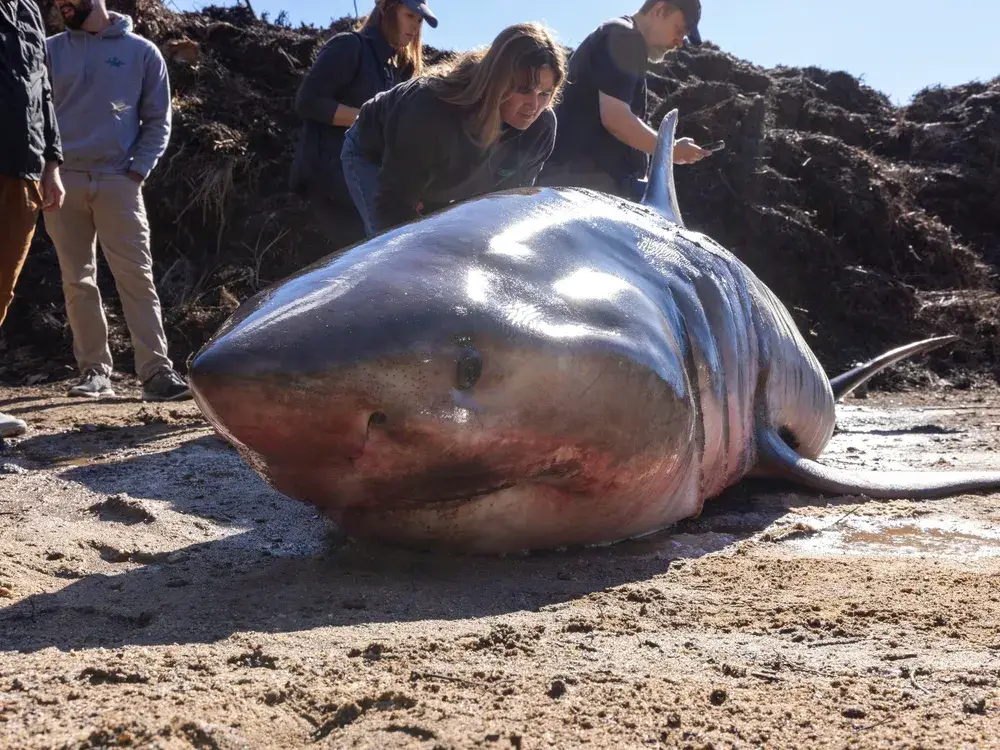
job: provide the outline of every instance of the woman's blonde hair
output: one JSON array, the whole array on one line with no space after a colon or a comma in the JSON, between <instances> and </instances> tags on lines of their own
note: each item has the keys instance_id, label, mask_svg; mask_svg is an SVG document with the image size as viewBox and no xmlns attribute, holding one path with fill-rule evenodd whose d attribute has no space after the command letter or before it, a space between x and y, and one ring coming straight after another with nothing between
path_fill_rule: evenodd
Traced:
<instances>
[{"instance_id":1,"label":"woman's blonde hair","mask_svg":"<svg viewBox=\"0 0 1000 750\"><path fill-rule=\"evenodd\" d=\"M376 0L375 7L369 15L359 20L356 26L356 30L361 30L369 28L378 28L393 46L398 36L398 19L397 10L402 4L401 0ZM398 68L403 69L410 63L413 67L413 77L421 76L423 69L422 23L413 41L405 47L397 50L395 61Z\"/></svg>"},{"instance_id":2,"label":"woman's blonde hair","mask_svg":"<svg viewBox=\"0 0 1000 750\"><path fill-rule=\"evenodd\" d=\"M542 68L549 67L555 76L554 92L549 107L553 104L565 78L565 53L545 27L535 23L523 23L510 26L500 32L488 48L468 52L453 60L436 65L425 74L427 84L441 100L458 106L467 111L465 128L481 146L488 146L498 138L502 126L500 106L516 88L526 85L537 86Z\"/></svg>"}]
</instances>

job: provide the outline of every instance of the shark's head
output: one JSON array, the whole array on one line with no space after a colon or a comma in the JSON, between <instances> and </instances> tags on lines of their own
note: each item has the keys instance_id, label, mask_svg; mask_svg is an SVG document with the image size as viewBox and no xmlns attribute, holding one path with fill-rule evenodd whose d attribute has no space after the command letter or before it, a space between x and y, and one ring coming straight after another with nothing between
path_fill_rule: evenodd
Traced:
<instances>
[{"instance_id":1,"label":"shark's head","mask_svg":"<svg viewBox=\"0 0 1000 750\"><path fill-rule=\"evenodd\" d=\"M321 506L336 520L367 535L410 539L453 537L457 545L488 549L547 546L552 538L599 541L642 522L646 500L663 496L664 467L685 463L694 426L689 409L678 408L675 421L651 414L649 406L688 398L677 378L664 378L674 365L650 329L658 318L652 299L622 264L635 263L633 225L607 217L628 214L614 198L586 191L531 189L479 198L370 239L339 256L325 260L247 301L196 356L189 376L198 404L210 420L279 491ZM567 513L569 500L594 503L590 514ZM622 487L629 488L634 506L613 502Z\"/></svg>"}]
</instances>

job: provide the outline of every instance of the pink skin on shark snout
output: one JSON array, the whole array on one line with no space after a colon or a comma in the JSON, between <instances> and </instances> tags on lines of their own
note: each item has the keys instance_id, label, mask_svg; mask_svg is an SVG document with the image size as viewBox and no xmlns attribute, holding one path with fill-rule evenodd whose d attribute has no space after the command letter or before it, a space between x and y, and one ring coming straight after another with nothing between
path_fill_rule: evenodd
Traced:
<instances>
[{"instance_id":1,"label":"pink skin on shark snout","mask_svg":"<svg viewBox=\"0 0 1000 750\"><path fill-rule=\"evenodd\" d=\"M625 371L602 355L573 356L571 378L541 378L546 365L535 356L484 344L482 374L475 386L464 391L454 388L454 358L362 366L309 377L238 379L216 374L193 379L196 397L237 445L245 459L281 493L316 505L351 535L417 546L443 546L483 553L549 547L553 538L581 544L602 542L609 536L625 538L651 526L669 523L700 511L693 417L689 397L665 393L663 381L641 368ZM659 422L637 419L652 400L673 415ZM623 404L620 387L636 387L636 398ZM600 377L611 366L616 377Z\"/></svg>"}]
</instances>

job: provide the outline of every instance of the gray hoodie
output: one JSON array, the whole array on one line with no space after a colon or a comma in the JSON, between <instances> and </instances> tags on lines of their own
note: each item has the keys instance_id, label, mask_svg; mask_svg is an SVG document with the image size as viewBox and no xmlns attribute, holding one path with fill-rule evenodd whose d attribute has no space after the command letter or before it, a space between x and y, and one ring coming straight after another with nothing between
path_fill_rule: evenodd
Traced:
<instances>
[{"instance_id":1,"label":"gray hoodie","mask_svg":"<svg viewBox=\"0 0 1000 750\"><path fill-rule=\"evenodd\" d=\"M166 64L158 48L150 41L132 32L131 17L109 11L112 25L96 35L82 30L67 30L46 39L56 116L63 142L64 170L123 174L131 170L146 178L166 149L171 129L171 97Z\"/></svg>"}]
</instances>

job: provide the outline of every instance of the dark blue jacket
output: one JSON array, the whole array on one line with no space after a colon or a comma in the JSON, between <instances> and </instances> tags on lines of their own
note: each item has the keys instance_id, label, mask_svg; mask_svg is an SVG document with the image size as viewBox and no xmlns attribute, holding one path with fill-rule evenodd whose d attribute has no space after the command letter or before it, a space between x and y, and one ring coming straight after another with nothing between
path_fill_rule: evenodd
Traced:
<instances>
[{"instance_id":1,"label":"dark blue jacket","mask_svg":"<svg viewBox=\"0 0 1000 750\"><path fill-rule=\"evenodd\" d=\"M397 53L377 28L337 33L321 49L313 65L301 83L296 100L296 112L304 120L291 171L291 189L304 194L311 188L353 207L343 176L340 155L346 128L332 125L334 114L339 104L357 108L380 92L412 77L412 64L400 70L389 61Z\"/></svg>"},{"instance_id":2,"label":"dark blue jacket","mask_svg":"<svg viewBox=\"0 0 1000 750\"><path fill-rule=\"evenodd\" d=\"M45 29L41 13L35 0L0 0L0 175L40 181L45 161L62 162L61 140L53 106L52 92L46 65Z\"/></svg>"}]
</instances>

